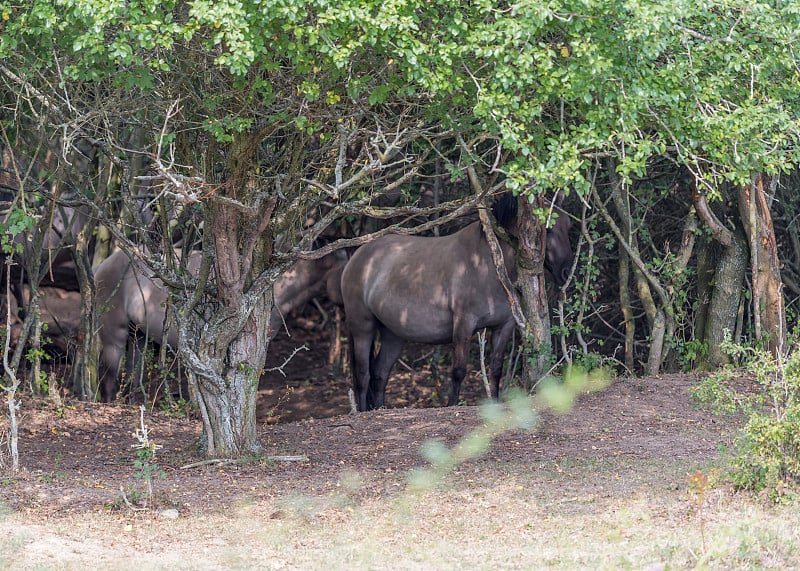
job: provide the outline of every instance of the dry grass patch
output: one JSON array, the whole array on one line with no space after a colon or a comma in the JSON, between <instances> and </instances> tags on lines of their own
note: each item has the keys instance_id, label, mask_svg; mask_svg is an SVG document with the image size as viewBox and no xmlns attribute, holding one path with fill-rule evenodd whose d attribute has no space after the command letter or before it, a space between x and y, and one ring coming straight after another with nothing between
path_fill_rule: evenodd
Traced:
<instances>
[{"instance_id":1,"label":"dry grass patch","mask_svg":"<svg viewBox=\"0 0 800 571\"><path fill-rule=\"evenodd\" d=\"M643 472L638 462L627 467L605 463L574 463L566 470L552 472L516 466L510 471L489 473L481 465L462 467L443 487L420 494L399 494L389 499L354 499L348 488L359 482L351 473L335 493L313 497L294 496L240 504L225 514L195 514L172 521L160 520L154 512L145 515L85 513L31 525L18 513L0 523L2 566L14 569L99 567L113 569L169 568L174 569L465 569L660 569L799 568L800 516L794 508L766 506L721 490L710 491L701 515L684 482L688 468L664 461ZM634 482L628 477L633 473L647 475ZM702 516L706 545L699 534Z\"/></svg>"}]
</instances>

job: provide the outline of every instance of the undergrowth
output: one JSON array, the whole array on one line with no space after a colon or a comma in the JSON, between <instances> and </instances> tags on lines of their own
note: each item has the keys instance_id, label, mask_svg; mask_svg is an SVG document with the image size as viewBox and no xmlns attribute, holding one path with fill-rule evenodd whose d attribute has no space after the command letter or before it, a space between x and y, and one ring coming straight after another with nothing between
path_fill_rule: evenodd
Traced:
<instances>
[{"instance_id":1,"label":"undergrowth","mask_svg":"<svg viewBox=\"0 0 800 571\"><path fill-rule=\"evenodd\" d=\"M703 380L693 391L693 399L719 413L728 414L743 414L747 420L732 449L728 477L736 488L762 494L776 502L796 501L800 488L800 345L795 344L787 356L774 356L760 349L735 345L727 339L722 348L738 362L737 367L729 366ZM753 383L742 383L743 378L752 378Z\"/></svg>"}]
</instances>

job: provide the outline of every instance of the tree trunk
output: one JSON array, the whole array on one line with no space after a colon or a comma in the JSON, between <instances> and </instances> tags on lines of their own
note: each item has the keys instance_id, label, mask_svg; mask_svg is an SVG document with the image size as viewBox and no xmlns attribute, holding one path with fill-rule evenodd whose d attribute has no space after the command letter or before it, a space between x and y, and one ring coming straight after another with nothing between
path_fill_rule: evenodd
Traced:
<instances>
[{"instance_id":1,"label":"tree trunk","mask_svg":"<svg viewBox=\"0 0 800 571\"><path fill-rule=\"evenodd\" d=\"M334 306L332 323L330 325L330 340L328 356L328 365L334 373L345 374L345 369L346 357L343 349L342 338L343 334L342 327L344 320L342 309Z\"/></svg>"},{"instance_id":2,"label":"tree trunk","mask_svg":"<svg viewBox=\"0 0 800 571\"><path fill-rule=\"evenodd\" d=\"M527 323L526 340L536 352L536 358L523 363L523 374L531 388L545 374L550 365L552 353L549 312L544 277L545 243L546 229L533 211L533 206L525 196L519 196L518 201L518 222L519 244L516 255L517 277L517 284L520 291L520 301Z\"/></svg>"},{"instance_id":3,"label":"tree trunk","mask_svg":"<svg viewBox=\"0 0 800 571\"><path fill-rule=\"evenodd\" d=\"M631 303L630 289L630 259L627 253L621 244L618 246L619 260L618 274L619 282L619 291L620 303L625 329L624 363L628 371L634 371L635 320Z\"/></svg>"},{"instance_id":4,"label":"tree trunk","mask_svg":"<svg viewBox=\"0 0 800 571\"><path fill-rule=\"evenodd\" d=\"M270 316L273 304L273 286L278 276L278 270L267 271L272 252L272 237L267 231L277 201L262 191L247 205L239 199L249 191L248 181L260 137L255 134L235 140L228 149L228 179L219 191L220 197L208 202L205 222L204 254L194 295L178 313L179 329L179 350L187 367L203 423L203 442L209 457L231 457L251 455L260 451L256 430L256 399L259 380L265 366L269 339ZM213 285L213 294L207 295L208 285Z\"/></svg>"},{"instance_id":5,"label":"tree trunk","mask_svg":"<svg viewBox=\"0 0 800 571\"><path fill-rule=\"evenodd\" d=\"M671 338L674 332L674 317L670 299L663 293L664 289L659 283L659 305L656 301L651 285L656 276L646 274L641 265L641 256L634 228L633 216L630 207L629 186L616 174L616 161L608 159L606 163L611 183L612 200L620 222L620 277L626 277L631 268L637 289L638 296L643 306L650 330L650 345L645 372L646 375L653 376L659 373L669 351L669 345L666 341ZM633 361L632 341L635 330L635 319L632 314L630 295L627 289L627 284L620 281L620 297L626 328L626 364Z\"/></svg>"},{"instance_id":6,"label":"tree trunk","mask_svg":"<svg viewBox=\"0 0 800 571\"><path fill-rule=\"evenodd\" d=\"M225 347L204 336L200 339L196 356L201 362L211 364L211 369L197 364L191 355L186 364L191 371L196 396L203 421L203 441L208 457L233 457L250 455L260 452L256 431L256 400L258 384L266 358L269 339L267 335L271 305L266 296L254 309L246 324L229 346Z\"/></svg>"},{"instance_id":7,"label":"tree trunk","mask_svg":"<svg viewBox=\"0 0 800 571\"><path fill-rule=\"evenodd\" d=\"M88 228L84 228L78 235L73 253L81 294L81 344L73 364L73 393L83 400L95 400L99 393L99 357L101 348L95 320L95 286L88 253Z\"/></svg>"},{"instance_id":8,"label":"tree trunk","mask_svg":"<svg viewBox=\"0 0 800 571\"><path fill-rule=\"evenodd\" d=\"M754 176L751 185L739 189L739 209L750 247L752 282L754 305L754 325L756 340L766 342L766 346L775 357L783 352L786 334L786 322L780 270L780 264L772 219L764 190L763 175L759 174Z\"/></svg>"},{"instance_id":9,"label":"tree trunk","mask_svg":"<svg viewBox=\"0 0 800 571\"><path fill-rule=\"evenodd\" d=\"M96 316L96 304L94 276L92 268L107 257L110 246L110 231L104 226L99 225L93 217L89 217L84 225L73 239L70 248L81 296L80 330L81 334L80 343L74 359L72 375L72 392L82 400L96 400L99 395L99 358L102 347L97 329ZM101 157L95 196L95 200L101 203L105 201L109 191L108 182L114 171L113 166L106 157ZM93 235L95 239L94 253L90 251L90 243Z\"/></svg>"},{"instance_id":10,"label":"tree trunk","mask_svg":"<svg viewBox=\"0 0 800 571\"><path fill-rule=\"evenodd\" d=\"M696 266L697 278L697 305L694 313L695 315L694 335L696 339L704 340L707 328L708 313L713 293L714 261L717 257L715 252L716 244L712 241L705 238L700 240L697 252ZM706 360L704 358L699 361L702 363Z\"/></svg>"},{"instance_id":11,"label":"tree trunk","mask_svg":"<svg viewBox=\"0 0 800 571\"><path fill-rule=\"evenodd\" d=\"M190 375L190 381L203 421L203 441L208 457L236 457L257 453L260 449L256 436L256 397L259 380L265 364L269 340L268 334L272 299L272 282L256 291L248 290L242 286L249 280L234 277L241 271L236 239L231 242L217 240L217 257L214 263L217 297L201 309L201 304L187 303L179 313L179 349ZM214 227L220 223L220 217L215 215L210 222L212 232L219 237Z\"/></svg>"},{"instance_id":12,"label":"tree trunk","mask_svg":"<svg viewBox=\"0 0 800 571\"><path fill-rule=\"evenodd\" d=\"M720 349L726 333L732 337L736 328L736 324L743 288L748 256L746 241L740 231L732 232L732 240L728 246L723 247L714 274L714 285L705 328L705 335L704 339L708 348L707 362L713 369L729 362L729 357Z\"/></svg>"},{"instance_id":13,"label":"tree trunk","mask_svg":"<svg viewBox=\"0 0 800 571\"><path fill-rule=\"evenodd\" d=\"M721 245L721 251L714 269L713 290L703 328L703 339L708 349L707 364L714 369L729 362L729 358L720 348L726 332L732 336L735 330L748 256L746 241L740 230L731 231L718 219L709 206L704 195L695 189L693 193L693 199L698 215L710 230L713 237Z\"/></svg>"},{"instance_id":14,"label":"tree trunk","mask_svg":"<svg viewBox=\"0 0 800 571\"><path fill-rule=\"evenodd\" d=\"M650 347L645 372L645 376L654 376L658 374L666 356L665 345L665 340L670 337L669 325L664 311L658 307L651 329L650 340Z\"/></svg>"}]
</instances>

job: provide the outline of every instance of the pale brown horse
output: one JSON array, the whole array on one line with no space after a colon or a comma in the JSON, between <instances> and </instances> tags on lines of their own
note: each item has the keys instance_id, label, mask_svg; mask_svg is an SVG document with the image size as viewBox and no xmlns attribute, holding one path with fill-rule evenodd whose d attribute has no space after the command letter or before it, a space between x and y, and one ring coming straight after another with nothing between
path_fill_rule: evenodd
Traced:
<instances>
[{"instance_id":1,"label":"pale brown horse","mask_svg":"<svg viewBox=\"0 0 800 571\"><path fill-rule=\"evenodd\" d=\"M342 273L341 283L353 362L354 388L358 409L362 411L383 406L388 376L400 353L404 341L431 344L454 343L452 386L447 406L458 404L460 388L466 369L470 339L475 331L485 328L492 329L492 346L490 364L492 398L498 398L504 350L515 326L506 292L498 278L489 247L480 222L474 222L454 234L442 237L387 235L365 245L355 252ZM569 278L574 257L569 240L569 217L562 213L547 232L545 265L560 286ZM516 216L516 199L509 194L499 198L493 209L498 220L509 229L513 226ZM500 240L508 276L516 282L514 248ZM380 350L374 355L374 343L379 334Z\"/></svg>"},{"instance_id":2,"label":"pale brown horse","mask_svg":"<svg viewBox=\"0 0 800 571\"><path fill-rule=\"evenodd\" d=\"M79 344L80 332L81 297L79 292L50 287L39 287L38 309L40 322L45 333L44 339L49 346L53 347L64 355ZM11 320L10 337L11 345L15 347L19 340L23 322L19 309L19 302L13 293L8 299L5 295L0 295L0 328L5 329L6 308L5 304L7 300L11 305ZM30 300L30 286L24 285L22 289L22 306L28 307Z\"/></svg>"},{"instance_id":3,"label":"pale brown horse","mask_svg":"<svg viewBox=\"0 0 800 571\"><path fill-rule=\"evenodd\" d=\"M95 271L99 317L99 333L102 344L100 389L103 400L110 401L115 398L118 389L121 360L132 334L137 332L148 340L158 344L166 343L173 348L177 348L177 332L173 329L164 330L167 292L162 282L157 278L139 261L132 262L128 255L118 250L99 265ZM294 309L322 294L339 295L339 270L347 260L344 251L336 251L316 260L299 260L276 281L274 288L275 305L270 318L270 339L284 327L283 319ZM197 272L200 264L200 252L190 254L188 265L190 271Z\"/></svg>"}]
</instances>

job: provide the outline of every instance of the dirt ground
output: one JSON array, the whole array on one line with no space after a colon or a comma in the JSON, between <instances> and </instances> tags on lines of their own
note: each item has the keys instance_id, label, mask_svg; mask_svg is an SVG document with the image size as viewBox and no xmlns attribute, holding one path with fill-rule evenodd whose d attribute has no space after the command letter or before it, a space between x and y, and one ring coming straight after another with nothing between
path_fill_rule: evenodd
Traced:
<instances>
[{"instance_id":1,"label":"dirt ground","mask_svg":"<svg viewBox=\"0 0 800 571\"><path fill-rule=\"evenodd\" d=\"M351 415L347 392L350 382L342 373L332 373L327 363L329 333L310 331L299 337L275 343L272 368L302 340L311 350L299 352L285 369L286 377L275 371L265 374L259 393L258 409L259 435L266 455L291 458L238 463L196 464L201 460L195 448L201 429L198 420L155 411L145 413L152 441L161 446L156 461L167 477L155 480L154 508L140 513L125 505L122 492L133 503L145 496L143 482L135 477L134 431L139 425L139 411L136 407L72 402L58 409L48 402L25 399L21 410L20 459L23 470L19 476L6 475L0 484L0 504L12 521L41 527L73 517L106 518L196 518L215 517L246 506L259 510L261 520L280 520L286 516L280 502L284 498L324 498L339 495L354 503L389 501L408 488L409 470L430 465L420 451L426 441L437 440L451 446L485 424L479 405L484 389L474 376L465 381L464 406L449 408L440 406L448 387L429 379L430 348L413 348L390 380L386 410ZM538 477L547 474L552 484L571 495L569 474L575 465L651 466L650 470L683 470L678 483L665 481L666 486L685 486L686 466L706 467L718 456L720 444L730 444L736 423L695 408L688 393L697 380L694 375L671 375L645 379L616 379L602 392L583 395L568 415L541 414L535 430L511 430L494 439L485 455L462 464L452 473L466 491L476 484L491 489L495 481L523 473ZM634 493L642 484L642 478L616 475L586 484L612 495ZM33 567L59 560L53 553L38 559L28 554L26 561Z\"/></svg>"},{"instance_id":2,"label":"dirt ground","mask_svg":"<svg viewBox=\"0 0 800 571\"><path fill-rule=\"evenodd\" d=\"M465 406L443 408L448 383L431 380L429 364L432 349L421 346L406 352L387 389L387 410L351 415L347 392L351 381L343 374L333 374L327 365L328 333L307 331L299 338L310 350L298 352L282 373L273 370L264 375L259 391L257 413L260 437L267 456L302 456L309 460L184 467L200 460L196 446L201 431L197 419L152 410L144 416L152 440L161 447L156 460L167 476L156 484L158 505L188 512L224 509L245 497L252 500L279 490L319 494L336 486L341 473L365 471L396 474L427 463L420 454L421 444L434 438L451 446L482 424L479 404L484 397L483 386L474 374L465 380L462 397ZM693 406L688 394L696 379L693 375L671 375L648 379L617 379L603 392L582 396L572 412L562 417L543 413L536 431L512 431L496 439L487 456L475 462L557 463L564 458L711 458L717 456L719 444L730 441L731 423ZM20 477L6 479L0 490L0 500L14 509L43 517L59 513L120 507L120 488L137 488L133 432L139 425L138 407L70 401L60 410L44 400L25 399L21 412L20 459L24 471ZM277 340L268 368L276 367L298 344L297 338ZM397 483L366 482L362 494L384 494Z\"/></svg>"}]
</instances>

